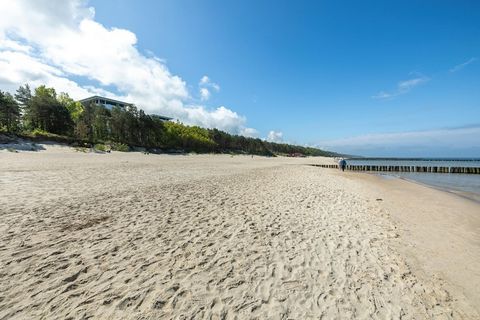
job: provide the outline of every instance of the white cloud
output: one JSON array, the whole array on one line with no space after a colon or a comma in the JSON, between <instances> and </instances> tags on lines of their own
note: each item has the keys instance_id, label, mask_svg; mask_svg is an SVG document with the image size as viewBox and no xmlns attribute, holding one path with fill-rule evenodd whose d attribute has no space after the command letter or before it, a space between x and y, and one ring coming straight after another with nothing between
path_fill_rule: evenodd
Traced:
<instances>
[{"instance_id":1,"label":"white cloud","mask_svg":"<svg viewBox=\"0 0 480 320\"><path fill-rule=\"evenodd\" d=\"M419 77L399 82L398 85L398 91L404 93L409 91L413 88L417 86L430 80L430 79L424 76Z\"/></svg>"},{"instance_id":2,"label":"white cloud","mask_svg":"<svg viewBox=\"0 0 480 320\"><path fill-rule=\"evenodd\" d=\"M372 97L376 99L389 99L393 97L394 95L392 93L388 93L383 91L380 91L379 93L373 96Z\"/></svg>"},{"instance_id":3,"label":"white cloud","mask_svg":"<svg viewBox=\"0 0 480 320\"><path fill-rule=\"evenodd\" d=\"M200 96L202 101L205 101L209 99L211 95L210 91L206 88L200 88L199 93L200 91Z\"/></svg>"},{"instance_id":4,"label":"white cloud","mask_svg":"<svg viewBox=\"0 0 480 320\"><path fill-rule=\"evenodd\" d=\"M239 134L244 136L247 137L258 138L259 134L258 130L257 130L253 128L245 128L241 130Z\"/></svg>"},{"instance_id":5,"label":"white cloud","mask_svg":"<svg viewBox=\"0 0 480 320\"><path fill-rule=\"evenodd\" d=\"M352 154L374 156L476 156L480 156L480 125L475 125L466 127L452 128L448 128L420 131L369 134L339 139L321 141L317 146L326 149Z\"/></svg>"},{"instance_id":6,"label":"white cloud","mask_svg":"<svg viewBox=\"0 0 480 320\"><path fill-rule=\"evenodd\" d=\"M3 50L12 50L17 52L21 52L28 53L31 51L31 47L27 45L23 45L20 43L7 39L0 39L0 48Z\"/></svg>"},{"instance_id":7,"label":"white cloud","mask_svg":"<svg viewBox=\"0 0 480 320\"><path fill-rule=\"evenodd\" d=\"M456 72L464 68L470 64L476 61L477 59L478 58L474 57L462 63L455 66L449 70L452 73Z\"/></svg>"},{"instance_id":8,"label":"white cloud","mask_svg":"<svg viewBox=\"0 0 480 320\"><path fill-rule=\"evenodd\" d=\"M210 80L208 76L206 75L205 75L201 78L200 83L202 85L204 85L210 82Z\"/></svg>"},{"instance_id":9,"label":"white cloud","mask_svg":"<svg viewBox=\"0 0 480 320\"><path fill-rule=\"evenodd\" d=\"M220 86L217 84L211 81L209 77L206 75L204 75L201 79L199 83L200 86L204 87L208 87L212 88L216 91L218 92L220 90Z\"/></svg>"},{"instance_id":10,"label":"white cloud","mask_svg":"<svg viewBox=\"0 0 480 320\"><path fill-rule=\"evenodd\" d=\"M3 90L14 91L20 84L29 83L34 87L43 84L54 87L59 91L69 92L73 98L79 99L95 93L135 103L147 112L167 115L179 119L185 123L217 128L238 134L245 130L246 119L235 112L223 106L213 109L192 104L192 98L183 79L169 71L164 61L150 53L144 54L138 50L136 35L129 30L117 28L108 28L95 20L95 10L84 1L42 0L31 1L25 0L0 0L0 9L2 16L0 23L0 84ZM218 91L220 87L205 75L200 82L202 100L207 100L210 96L210 90Z\"/></svg>"},{"instance_id":11,"label":"white cloud","mask_svg":"<svg viewBox=\"0 0 480 320\"><path fill-rule=\"evenodd\" d=\"M205 74L200 80L199 85L199 89L200 97L201 101L205 101L209 99L211 97L211 93L210 89L212 89L217 92L220 90L220 86L217 84L211 81L209 77Z\"/></svg>"},{"instance_id":12,"label":"white cloud","mask_svg":"<svg viewBox=\"0 0 480 320\"><path fill-rule=\"evenodd\" d=\"M283 140L283 133L281 132L277 132L272 130L272 131L269 132L267 137L266 140L272 142L282 142Z\"/></svg>"},{"instance_id":13,"label":"white cloud","mask_svg":"<svg viewBox=\"0 0 480 320\"><path fill-rule=\"evenodd\" d=\"M416 87L429 81L431 79L421 74L416 74L416 77L407 80L401 81L397 84L396 89L390 92L382 91L371 97L375 99L386 100L391 99L397 96L407 93Z\"/></svg>"},{"instance_id":14,"label":"white cloud","mask_svg":"<svg viewBox=\"0 0 480 320\"><path fill-rule=\"evenodd\" d=\"M179 106L177 112L181 119L187 123L195 124L200 122L202 126L209 128L215 128L235 134L242 134L247 129L245 125L246 123L246 118L223 106L221 106L213 110L208 110L203 106L200 105L196 106L190 106L186 108Z\"/></svg>"},{"instance_id":15,"label":"white cloud","mask_svg":"<svg viewBox=\"0 0 480 320\"><path fill-rule=\"evenodd\" d=\"M58 68L44 63L39 59L31 56L24 52L20 51L9 51L0 49L0 69L2 72L0 75L0 87L4 90L14 92L20 84L27 82L34 87L44 84L57 88L61 88L61 91L69 92L72 96L79 97L83 97L94 94L112 96L113 94L105 90L94 88L81 87L77 83L66 78L64 72Z\"/></svg>"}]
</instances>

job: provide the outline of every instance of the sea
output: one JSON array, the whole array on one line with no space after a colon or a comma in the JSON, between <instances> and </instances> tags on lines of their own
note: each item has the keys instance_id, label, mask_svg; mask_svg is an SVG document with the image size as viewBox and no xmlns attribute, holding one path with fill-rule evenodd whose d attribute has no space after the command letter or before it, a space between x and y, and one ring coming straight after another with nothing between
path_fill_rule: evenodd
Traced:
<instances>
[{"instance_id":1,"label":"sea","mask_svg":"<svg viewBox=\"0 0 480 320\"><path fill-rule=\"evenodd\" d=\"M375 172L383 177L395 177L413 181L422 184L447 191L452 192L476 201L480 202L480 174L448 173L399 172ZM406 166L426 166L449 167L480 167L480 159L431 159L427 158L423 159L406 159L364 158L359 158L355 159L347 159L347 164L355 165Z\"/></svg>"}]
</instances>

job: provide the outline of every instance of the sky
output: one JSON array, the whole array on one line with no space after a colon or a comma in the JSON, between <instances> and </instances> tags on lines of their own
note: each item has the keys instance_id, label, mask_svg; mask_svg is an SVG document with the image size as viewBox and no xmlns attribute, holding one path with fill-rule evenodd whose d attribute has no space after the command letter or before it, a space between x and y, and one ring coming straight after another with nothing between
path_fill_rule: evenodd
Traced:
<instances>
[{"instance_id":1,"label":"sky","mask_svg":"<svg viewBox=\"0 0 480 320\"><path fill-rule=\"evenodd\" d=\"M96 94L131 102L148 112L172 117L188 124L219 128L229 132L273 141L320 147L328 150L364 156L455 157L480 157L480 1L275 1L165 0L159 1L109 0L73 1L53 0L0 0L0 90L14 92L19 85L29 83L34 87L45 83L78 99Z\"/></svg>"}]
</instances>

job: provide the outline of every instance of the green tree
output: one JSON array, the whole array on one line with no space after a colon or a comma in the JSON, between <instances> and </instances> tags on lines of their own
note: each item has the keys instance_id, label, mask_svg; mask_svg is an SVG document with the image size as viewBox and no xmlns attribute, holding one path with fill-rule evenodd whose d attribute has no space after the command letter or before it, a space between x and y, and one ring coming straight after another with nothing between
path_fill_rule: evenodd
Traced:
<instances>
[{"instance_id":1,"label":"green tree","mask_svg":"<svg viewBox=\"0 0 480 320\"><path fill-rule=\"evenodd\" d=\"M32 97L31 89L30 88L28 84L23 85L25 86L21 86L16 90L15 99L19 102L22 107L26 107L31 99Z\"/></svg>"},{"instance_id":2,"label":"green tree","mask_svg":"<svg viewBox=\"0 0 480 320\"><path fill-rule=\"evenodd\" d=\"M88 103L90 104L83 105L83 111L80 115L75 124L74 133L76 137L82 140L87 140L93 143L93 124L95 117L95 109L96 105L92 103Z\"/></svg>"},{"instance_id":3,"label":"green tree","mask_svg":"<svg viewBox=\"0 0 480 320\"><path fill-rule=\"evenodd\" d=\"M49 132L59 134L71 134L73 127L73 123L68 110L57 98L55 89L44 86L40 86L35 89L35 93L29 100L26 105L25 112L25 122L30 129L40 129Z\"/></svg>"},{"instance_id":4,"label":"green tree","mask_svg":"<svg viewBox=\"0 0 480 320\"><path fill-rule=\"evenodd\" d=\"M33 95L28 84L18 88L14 98L10 95L0 91L0 127L5 128L10 131L15 130L19 127L19 119L22 118L24 127L32 130L37 128L54 133L74 136L79 139L94 143L110 141L118 145L123 144L152 148L181 149L186 151L209 152L234 152L264 155L285 154L300 154L314 156L331 156L335 154L318 149L293 145L268 142L263 140L230 134L216 129L207 129L196 126L188 126L178 122L165 121L159 116L147 114L142 110L133 105L123 106L115 106L110 109L93 103L84 106L70 98L68 94L64 93L57 95L54 89L41 86L36 89ZM19 104L24 108L22 113Z\"/></svg>"},{"instance_id":5,"label":"green tree","mask_svg":"<svg viewBox=\"0 0 480 320\"><path fill-rule=\"evenodd\" d=\"M20 122L20 118L21 114L20 111L20 107L18 103L11 94L7 92L2 92L0 89L0 130L3 126L8 132L14 132L18 130Z\"/></svg>"},{"instance_id":6,"label":"green tree","mask_svg":"<svg viewBox=\"0 0 480 320\"><path fill-rule=\"evenodd\" d=\"M58 97L58 101L64 106L66 107L69 112L71 119L76 123L80 117L84 110L84 109L83 105L79 102L72 99L68 94L69 93L63 93L62 91Z\"/></svg>"},{"instance_id":7,"label":"green tree","mask_svg":"<svg viewBox=\"0 0 480 320\"><path fill-rule=\"evenodd\" d=\"M105 141L110 140L110 121L111 115L109 110L104 107L100 105L94 105L93 114L92 124L93 140L96 141Z\"/></svg>"}]
</instances>

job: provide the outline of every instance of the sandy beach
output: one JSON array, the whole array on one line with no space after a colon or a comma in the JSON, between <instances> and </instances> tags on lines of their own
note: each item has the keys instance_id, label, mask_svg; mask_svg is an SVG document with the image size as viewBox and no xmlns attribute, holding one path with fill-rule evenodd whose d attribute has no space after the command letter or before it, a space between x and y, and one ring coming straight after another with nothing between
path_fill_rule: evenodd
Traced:
<instances>
[{"instance_id":1,"label":"sandy beach","mask_svg":"<svg viewBox=\"0 0 480 320\"><path fill-rule=\"evenodd\" d=\"M274 158L221 155L150 155L114 152L110 154L81 153L67 147L46 146L44 151L12 153L0 150L0 319L383 319L480 319L480 205L452 194L404 181L310 166L314 163L333 163L329 158Z\"/></svg>"}]
</instances>

